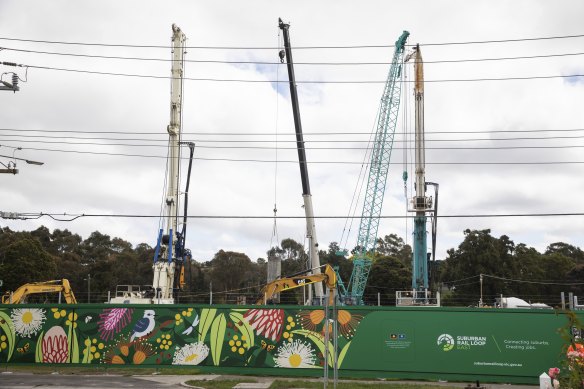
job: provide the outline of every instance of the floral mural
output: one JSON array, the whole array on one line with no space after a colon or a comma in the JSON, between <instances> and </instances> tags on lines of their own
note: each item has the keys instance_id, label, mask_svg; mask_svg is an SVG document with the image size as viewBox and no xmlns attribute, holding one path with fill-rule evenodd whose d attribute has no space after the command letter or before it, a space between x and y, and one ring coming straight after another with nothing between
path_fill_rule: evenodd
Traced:
<instances>
[{"instance_id":1,"label":"floral mural","mask_svg":"<svg viewBox=\"0 0 584 389\"><path fill-rule=\"evenodd\" d=\"M323 368L325 355L329 355L328 364L332 366L333 341L331 321L326 322L323 309L238 308L223 308L188 306L135 306L115 307L104 305L77 307L62 305L41 308L37 306L12 308L6 306L0 309L0 362L29 362L59 364L141 365L145 366L168 365L304 368ZM363 317L340 310L337 318L338 330L337 344L339 355L348 349L351 338ZM324 334L328 324L331 335L327 343Z\"/></svg>"},{"instance_id":2,"label":"floral mural","mask_svg":"<svg viewBox=\"0 0 584 389\"><path fill-rule=\"evenodd\" d=\"M320 375L325 367L331 368L336 364L345 373L357 372L375 377L404 377L399 374L421 372L440 379L445 374L462 381L471 376L498 377L502 380L530 383L545 369L556 364L560 355L566 356L570 364L563 374L581 371L584 364L584 347L580 340L563 349L564 342L556 330L567 322L565 316L543 310L514 312L507 310L479 310L438 308L338 307L335 318L321 307L293 306L126 305L0 305L0 364L38 364L117 367L195 366L199 369L213 371L218 368L250 373L255 369L287 369L285 374ZM436 342L444 334L451 334L457 346L445 352ZM478 360L495 360L515 365L513 369L473 363ZM530 349L507 348L501 353L502 345L524 345L528 341ZM482 343L464 344L466 337L481 337Z\"/></svg>"}]
</instances>

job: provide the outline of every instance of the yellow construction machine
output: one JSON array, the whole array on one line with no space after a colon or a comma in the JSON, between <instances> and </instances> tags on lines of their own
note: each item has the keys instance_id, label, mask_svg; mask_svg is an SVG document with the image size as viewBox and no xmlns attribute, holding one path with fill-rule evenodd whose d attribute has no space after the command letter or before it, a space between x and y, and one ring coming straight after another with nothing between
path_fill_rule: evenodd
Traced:
<instances>
[{"instance_id":1,"label":"yellow construction machine","mask_svg":"<svg viewBox=\"0 0 584 389\"><path fill-rule=\"evenodd\" d=\"M318 274L306 275L305 272L300 273L287 277L277 279L265 285L261 291L261 297L256 301L256 305L261 305L268 304L275 294L288 290L319 282L324 282L325 286L329 289L329 303L332 305L334 293L333 292L337 286L337 279L335 271L330 265L327 264L320 267L325 269L322 273Z\"/></svg>"},{"instance_id":2,"label":"yellow construction machine","mask_svg":"<svg viewBox=\"0 0 584 389\"><path fill-rule=\"evenodd\" d=\"M27 297L33 294L52 293L61 293L67 304L76 304L77 302L68 280L66 279L61 280L56 280L41 282L29 283L21 286L13 292L7 291L2 297L2 304L21 304L26 303Z\"/></svg>"}]
</instances>

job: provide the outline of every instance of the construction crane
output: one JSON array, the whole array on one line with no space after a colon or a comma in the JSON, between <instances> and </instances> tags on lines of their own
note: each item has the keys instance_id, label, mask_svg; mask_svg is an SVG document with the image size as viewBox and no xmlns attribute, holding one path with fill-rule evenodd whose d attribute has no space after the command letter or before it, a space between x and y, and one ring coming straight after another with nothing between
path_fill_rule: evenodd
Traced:
<instances>
[{"instance_id":1,"label":"construction crane","mask_svg":"<svg viewBox=\"0 0 584 389\"><path fill-rule=\"evenodd\" d=\"M412 289L408 291L396 291L396 304L406 306L411 305L440 306L440 297L439 292L432 296L429 283L429 257L435 258L437 225L438 183L425 182L425 147L424 124L424 84L423 61L419 45L416 45L412 52L406 56L405 61L413 61L415 77L414 89L415 103L415 193L410 202L409 211L415 213L413 235L412 274ZM428 253L427 234L427 213L433 214L432 221L432 249L431 254ZM426 193L428 186L434 186L435 202ZM407 173L404 173L404 182L407 178Z\"/></svg>"},{"instance_id":2,"label":"construction crane","mask_svg":"<svg viewBox=\"0 0 584 389\"><path fill-rule=\"evenodd\" d=\"M287 66L294 122L295 126L296 139L302 185L307 234L306 234L309 244L309 258L313 275L320 275L320 260L318 250L318 245L312 200L308 172L299 108L298 99L289 34L289 24L286 24L279 18L279 27L283 32L285 50L280 52L279 55L282 63L285 57L287 62ZM314 298L312 295L312 289L309 290L308 304L312 304L323 305L323 288L322 283L318 282L314 284L315 289Z\"/></svg>"},{"instance_id":3,"label":"construction crane","mask_svg":"<svg viewBox=\"0 0 584 389\"><path fill-rule=\"evenodd\" d=\"M182 238L178 231L179 183L180 148L183 90L183 70L186 35L173 23L172 28L173 33L172 40L173 59L171 73L172 77L171 88L170 123L167 128L169 136L168 182L165 204L165 229L160 229L158 236L154 259L154 274L153 287L156 293L154 298L160 303L174 303L174 296L175 272L180 275L183 271L182 266L185 260Z\"/></svg>"},{"instance_id":4,"label":"construction crane","mask_svg":"<svg viewBox=\"0 0 584 389\"><path fill-rule=\"evenodd\" d=\"M184 264L190 260L191 254L189 250L185 248L185 242L187 215L188 193L194 148L194 144L187 143L190 148L190 154L187 184L185 192L184 215L182 231L178 232L179 187L181 152L181 130L183 87L183 71L186 36L177 25L172 24L172 47L171 90L170 123L167 127L169 138L168 147L169 151L167 171L168 180L163 221L163 227L159 230L153 263L154 277L152 286L144 289L134 285L120 285L116 290L116 296L109 301L113 303L172 304L180 287L184 286Z\"/></svg>"},{"instance_id":5,"label":"construction crane","mask_svg":"<svg viewBox=\"0 0 584 389\"><path fill-rule=\"evenodd\" d=\"M368 181L364 201L362 216L360 223L357 244L357 251L354 255L353 262L353 270L347 287L339 280L341 303L348 305L363 305L363 295L372 263L371 257L375 250L376 241L389 167L395 131L397 123L401 93L401 84L400 79L402 72L402 62L406 41L409 35L409 31L404 31L395 44L395 49L389 73L381 99L375 137L372 147Z\"/></svg>"}]
</instances>

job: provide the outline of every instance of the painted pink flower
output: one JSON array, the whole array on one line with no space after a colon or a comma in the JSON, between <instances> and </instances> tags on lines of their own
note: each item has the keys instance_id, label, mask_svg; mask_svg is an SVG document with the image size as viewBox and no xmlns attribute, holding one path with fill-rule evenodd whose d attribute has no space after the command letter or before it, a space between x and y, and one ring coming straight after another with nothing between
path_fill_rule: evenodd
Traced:
<instances>
[{"instance_id":1,"label":"painted pink flower","mask_svg":"<svg viewBox=\"0 0 584 389\"><path fill-rule=\"evenodd\" d=\"M245 313L244 317L255 331L257 335L262 335L266 338L270 338L274 341L279 341L282 333L284 317L284 310L280 309L251 309Z\"/></svg>"},{"instance_id":2,"label":"painted pink flower","mask_svg":"<svg viewBox=\"0 0 584 389\"><path fill-rule=\"evenodd\" d=\"M67 336L62 327L56 326L50 328L44 336L42 342L42 355L43 363L66 363L69 355Z\"/></svg>"},{"instance_id":3,"label":"painted pink flower","mask_svg":"<svg viewBox=\"0 0 584 389\"><path fill-rule=\"evenodd\" d=\"M107 341L113 339L114 335L120 332L131 320L133 309L129 308L106 308L99 314L98 329L101 339Z\"/></svg>"}]
</instances>

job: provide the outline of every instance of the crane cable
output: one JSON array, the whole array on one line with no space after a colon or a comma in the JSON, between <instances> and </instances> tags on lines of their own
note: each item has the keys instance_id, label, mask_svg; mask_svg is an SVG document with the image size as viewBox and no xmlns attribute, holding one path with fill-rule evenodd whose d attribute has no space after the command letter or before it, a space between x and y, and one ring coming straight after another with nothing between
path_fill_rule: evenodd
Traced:
<instances>
[{"instance_id":1,"label":"crane cable","mask_svg":"<svg viewBox=\"0 0 584 389\"><path fill-rule=\"evenodd\" d=\"M277 186L278 164L278 141L279 113L279 90L280 86L279 79L279 74L280 66L278 63L276 66L276 79L277 81L275 87L276 110L275 125L275 140L276 148L275 146L274 177L274 206L273 211L274 215L273 220L272 234L270 240L270 244L269 249L271 250L274 244L274 238L277 245L280 242L278 234L277 223ZM280 29L278 29L277 42L278 51L280 54L282 45L281 40ZM279 63L283 63L283 58L281 58Z\"/></svg>"},{"instance_id":2,"label":"crane cable","mask_svg":"<svg viewBox=\"0 0 584 389\"><path fill-rule=\"evenodd\" d=\"M410 127L408 122L410 118L409 109L409 94L408 83L406 82L406 88L402 88L403 97L402 112L402 134L404 138L404 147L402 151L403 161L403 169L402 176L404 192L405 206L405 216L408 216L408 191L407 187L408 177L408 152L412 152L409 146L409 131ZM408 80L408 67L403 66L404 60L402 57L402 80ZM405 245L408 245L408 218L406 217L404 221L405 223Z\"/></svg>"}]
</instances>

